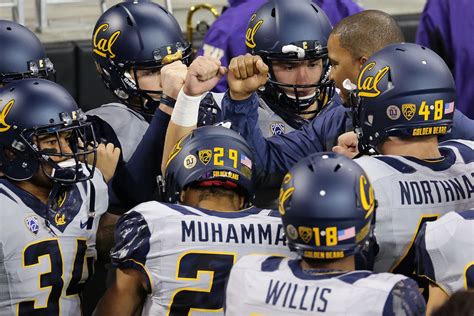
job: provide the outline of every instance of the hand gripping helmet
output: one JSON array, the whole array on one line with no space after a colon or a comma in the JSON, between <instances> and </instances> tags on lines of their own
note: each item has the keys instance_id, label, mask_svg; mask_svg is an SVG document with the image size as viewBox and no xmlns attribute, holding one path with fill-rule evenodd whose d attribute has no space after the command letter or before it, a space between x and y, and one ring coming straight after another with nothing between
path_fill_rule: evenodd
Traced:
<instances>
[{"instance_id":1,"label":"hand gripping helmet","mask_svg":"<svg viewBox=\"0 0 474 316\"><path fill-rule=\"evenodd\" d=\"M359 137L359 146L362 152L375 147L390 136L403 137L412 137L428 135L441 135L449 132L453 122L455 94L455 85L453 77L449 69L441 57L429 49L417 44L407 43L391 44L377 52L367 60L359 75L357 83L357 90L351 94L351 102L355 111L354 116L354 125Z\"/></svg>"},{"instance_id":2,"label":"hand gripping helmet","mask_svg":"<svg viewBox=\"0 0 474 316\"><path fill-rule=\"evenodd\" d=\"M15 80L33 77L39 77L54 80L55 71L52 63L46 56L44 48L35 34L25 27L12 21L0 20L0 37L1 49L0 70L0 84L3 85Z\"/></svg>"},{"instance_id":3,"label":"hand gripping helmet","mask_svg":"<svg viewBox=\"0 0 474 316\"><path fill-rule=\"evenodd\" d=\"M10 179L17 181L22 181L30 179L41 168L47 177L59 184L69 184L90 179L94 175L96 156L95 154L96 144L91 124L86 121L86 116L78 107L75 101L66 90L54 82L43 79L35 79L34 78L15 81L0 89L0 170ZM38 140L45 137L59 146L60 151L49 148L42 148ZM65 148L64 143L61 139L66 135L69 148ZM87 158L94 163L90 165L80 163ZM51 172L45 169L45 165L51 166ZM57 159L51 159L54 155Z\"/></svg>"},{"instance_id":4,"label":"hand gripping helmet","mask_svg":"<svg viewBox=\"0 0 474 316\"><path fill-rule=\"evenodd\" d=\"M237 132L221 126L204 126L196 129L181 139L175 146L168 160L165 175L165 198L167 202L175 203L179 201L181 191L190 186L218 186L235 190L244 197L247 205L253 199L254 194L253 155L245 140Z\"/></svg>"},{"instance_id":5,"label":"hand gripping helmet","mask_svg":"<svg viewBox=\"0 0 474 316\"><path fill-rule=\"evenodd\" d=\"M298 0L294 1L282 0L270 0L253 14L248 25L246 36L247 51L253 55L259 55L270 68L270 77L263 93L264 98L269 99L270 106L278 105L275 112L284 118L292 120L299 120L298 114L317 113L330 99L334 93L334 84L328 79L329 65L327 46L327 41L332 27L329 20L323 10L309 0ZM273 69L273 62L278 61L296 62L306 60L316 60L322 58L323 66L323 71L318 81L311 84L287 84L277 81ZM315 93L304 97L299 97L299 89L316 89ZM314 112L306 109L317 100L319 107ZM293 89L292 97L285 93L283 89Z\"/></svg>"},{"instance_id":6,"label":"hand gripping helmet","mask_svg":"<svg viewBox=\"0 0 474 316\"><path fill-rule=\"evenodd\" d=\"M366 174L358 164L346 157L335 153L316 153L300 161L288 172L284 178L279 197L279 209L290 249L306 258L319 259L337 259L357 254L367 246L373 230L372 221L376 206L373 189Z\"/></svg>"},{"instance_id":7,"label":"hand gripping helmet","mask_svg":"<svg viewBox=\"0 0 474 316\"><path fill-rule=\"evenodd\" d=\"M144 114L153 114L158 102L153 100L150 94L161 94L161 91L145 90L140 88L139 80L134 80L131 75L132 71L135 79L137 69L145 69L159 71L162 66L177 60L182 60L186 65L190 59L191 47L184 39L179 25L175 18L164 8L157 4L149 1L139 0L120 3L110 8L100 17L95 26L92 39L93 53L97 68L107 88L124 103L130 107Z\"/></svg>"}]
</instances>

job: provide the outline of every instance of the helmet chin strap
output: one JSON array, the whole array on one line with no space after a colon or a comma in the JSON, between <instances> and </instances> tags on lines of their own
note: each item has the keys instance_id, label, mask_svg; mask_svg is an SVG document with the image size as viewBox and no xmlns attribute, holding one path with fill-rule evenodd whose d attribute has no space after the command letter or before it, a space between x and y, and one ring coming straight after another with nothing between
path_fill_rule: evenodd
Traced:
<instances>
[{"instance_id":1,"label":"helmet chin strap","mask_svg":"<svg viewBox=\"0 0 474 316\"><path fill-rule=\"evenodd\" d=\"M72 181L76 179L77 175L76 170L76 166L78 166L78 172L81 173L83 172L82 164L77 164L75 160L72 158L58 163L54 162L50 157L48 161L52 167L52 170L50 176L53 179L69 180Z\"/></svg>"},{"instance_id":2,"label":"helmet chin strap","mask_svg":"<svg viewBox=\"0 0 474 316\"><path fill-rule=\"evenodd\" d=\"M315 92L310 95L302 97L298 97L298 100L302 100L303 101L308 100L315 97L316 96L316 92ZM285 95L292 100L296 101L297 100L296 96L287 94Z\"/></svg>"}]
</instances>

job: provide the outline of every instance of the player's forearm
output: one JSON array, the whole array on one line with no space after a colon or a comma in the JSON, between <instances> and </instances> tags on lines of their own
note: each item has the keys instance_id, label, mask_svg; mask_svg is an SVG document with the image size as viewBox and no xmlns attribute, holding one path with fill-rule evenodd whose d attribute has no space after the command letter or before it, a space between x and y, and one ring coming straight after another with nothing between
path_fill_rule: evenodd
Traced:
<instances>
[{"instance_id":1,"label":"player's forearm","mask_svg":"<svg viewBox=\"0 0 474 316\"><path fill-rule=\"evenodd\" d=\"M137 297L127 292L118 290L114 284L111 288L109 288L99 303L94 313L95 316L107 316L111 315L118 316L130 316L135 315L137 311L141 305L141 299L137 299Z\"/></svg>"},{"instance_id":2,"label":"player's forearm","mask_svg":"<svg viewBox=\"0 0 474 316\"><path fill-rule=\"evenodd\" d=\"M135 315L142 305L143 302L146 295L146 283L141 273L133 269L121 269L117 269L116 279L114 283L106 292L100 301L95 311L94 315L99 316L107 316L111 315L118 316L130 316Z\"/></svg>"},{"instance_id":3,"label":"player's forearm","mask_svg":"<svg viewBox=\"0 0 474 316\"><path fill-rule=\"evenodd\" d=\"M120 197L122 202L129 206L133 206L146 201L150 200L156 187L156 178L160 173L160 165L157 161L161 162L163 154L164 144L164 139L170 116L159 109L155 113L151 123L134 153L130 159L116 174L113 180L113 190L116 195Z\"/></svg>"},{"instance_id":4,"label":"player's forearm","mask_svg":"<svg viewBox=\"0 0 474 316\"><path fill-rule=\"evenodd\" d=\"M114 238L115 226L119 216L107 212L102 215L100 219L99 226L96 237L96 246L98 258L105 261L109 261L109 254L111 249L114 245Z\"/></svg>"},{"instance_id":5,"label":"player's forearm","mask_svg":"<svg viewBox=\"0 0 474 316\"><path fill-rule=\"evenodd\" d=\"M198 119L199 107L201 96L196 97L192 97L185 95L182 89L178 95L178 96L168 128L166 132L166 136L164 146L163 158L161 164L162 173L164 174L169 156L171 153L176 143L183 137L191 131L196 128Z\"/></svg>"}]
</instances>

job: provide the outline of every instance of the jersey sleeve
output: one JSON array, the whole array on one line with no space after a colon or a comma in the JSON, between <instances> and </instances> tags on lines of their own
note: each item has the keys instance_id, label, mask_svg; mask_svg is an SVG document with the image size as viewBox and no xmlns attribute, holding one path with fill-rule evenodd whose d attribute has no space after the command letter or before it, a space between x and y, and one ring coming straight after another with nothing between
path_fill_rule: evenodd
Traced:
<instances>
[{"instance_id":1,"label":"jersey sleeve","mask_svg":"<svg viewBox=\"0 0 474 316\"><path fill-rule=\"evenodd\" d=\"M393 315L426 315L426 304L422 295L419 291L418 285L414 280L407 278L397 282L392 289L388 297L384 307L383 314L384 316Z\"/></svg>"},{"instance_id":2,"label":"jersey sleeve","mask_svg":"<svg viewBox=\"0 0 474 316\"><path fill-rule=\"evenodd\" d=\"M424 277L435 283L436 281L433 265L429 254L426 248L426 238L425 240L427 223L425 223L421 229L415 241L415 257L416 271L417 275Z\"/></svg>"},{"instance_id":3,"label":"jersey sleeve","mask_svg":"<svg viewBox=\"0 0 474 316\"><path fill-rule=\"evenodd\" d=\"M143 215L136 211L130 211L122 216L117 223L115 233L115 246L111 252L111 261L114 266L121 269L134 269L143 273L148 283L149 288L151 288L152 282L151 275L146 266L147 257L150 250L150 239L151 235L149 227Z\"/></svg>"},{"instance_id":4,"label":"jersey sleeve","mask_svg":"<svg viewBox=\"0 0 474 316\"><path fill-rule=\"evenodd\" d=\"M264 169L265 173L283 173L290 169L295 163L310 154L315 152L330 151L337 140L337 136L345 132L347 120L346 113L340 104L333 104L334 108L323 112L309 123L305 125L300 129L283 135L276 135L267 139L264 138L261 131L258 127L258 109L259 103L257 94L255 93L248 99L240 101L235 101L230 98L227 92L222 102L224 120L228 120L232 123L233 129L237 130L246 140L254 152L257 165L259 169Z\"/></svg>"},{"instance_id":5,"label":"jersey sleeve","mask_svg":"<svg viewBox=\"0 0 474 316\"><path fill-rule=\"evenodd\" d=\"M112 181L112 188L116 196L119 196L121 202L128 206L132 206L150 200L157 186L156 181L156 177L161 174L160 163L163 155L164 143L166 132L170 118L170 116L159 109L157 109L149 126L139 144L127 163L118 168Z\"/></svg>"}]
</instances>

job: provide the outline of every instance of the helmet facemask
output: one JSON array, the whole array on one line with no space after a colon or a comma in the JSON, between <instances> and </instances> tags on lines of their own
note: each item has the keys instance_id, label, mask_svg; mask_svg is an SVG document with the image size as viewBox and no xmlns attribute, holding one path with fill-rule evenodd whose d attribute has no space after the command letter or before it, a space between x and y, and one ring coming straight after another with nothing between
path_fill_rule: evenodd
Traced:
<instances>
[{"instance_id":1,"label":"helmet facemask","mask_svg":"<svg viewBox=\"0 0 474 316\"><path fill-rule=\"evenodd\" d=\"M72 118L66 113L61 113L61 119L62 123L35 128L26 129L20 132L18 139L13 142L12 146L15 150L17 156L15 160L22 165L26 169L31 162L36 161L38 166L47 178L56 183L63 185L67 185L88 180L92 178L94 173L97 159L96 148L97 150L97 144L91 122L86 122L86 116L78 109L76 118ZM59 148L53 148L40 145L45 142L53 144ZM31 173L31 175L25 179L13 179L16 180L26 180L32 177L34 173ZM66 148L63 139L65 139L69 148ZM7 169L5 173L11 178L15 178L10 176Z\"/></svg>"},{"instance_id":2,"label":"helmet facemask","mask_svg":"<svg viewBox=\"0 0 474 316\"><path fill-rule=\"evenodd\" d=\"M7 84L13 81L18 80L30 78L42 78L56 82L56 71L53 64L48 57L43 59L28 61L27 64L28 71L23 72L9 73L0 73L0 83Z\"/></svg>"},{"instance_id":3,"label":"helmet facemask","mask_svg":"<svg viewBox=\"0 0 474 316\"><path fill-rule=\"evenodd\" d=\"M117 97L129 107L134 110L149 118L152 116L159 104L159 99L163 92L162 90L141 89L140 84L140 80L137 71L144 70L155 72L160 72L162 67L177 60L181 60L184 64L188 65L190 60L191 52L190 44L183 48L182 43L178 42L173 46L167 46L155 50L153 54L153 60L143 61L137 61L117 62L109 58L107 70L98 65L99 70L106 85ZM163 56L160 53L160 51L172 52Z\"/></svg>"},{"instance_id":4,"label":"helmet facemask","mask_svg":"<svg viewBox=\"0 0 474 316\"><path fill-rule=\"evenodd\" d=\"M271 95L278 105L280 111L292 116L315 115L325 106L332 97L335 92L333 82L329 80L329 62L327 54L327 49L320 46L317 41L313 41L316 48L312 49L304 49L299 46L306 47L310 41L304 41L295 45L291 44L282 47L282 53L263 52L259 53L267 64L270 70L269 79L266 88L266 94ZM288 84L280 82L276 79L274 68L276 62L300 63L304 61L317 61L322 59L322 71L320 76L315 83L302 85L296 84ZM310 89L315 91L306 97L303 91ZM317 101L317 105L315 109L309 110L309 107L315 103ZM292 90L291 94L287 93Z\"/></svg>"}]
</instances>

